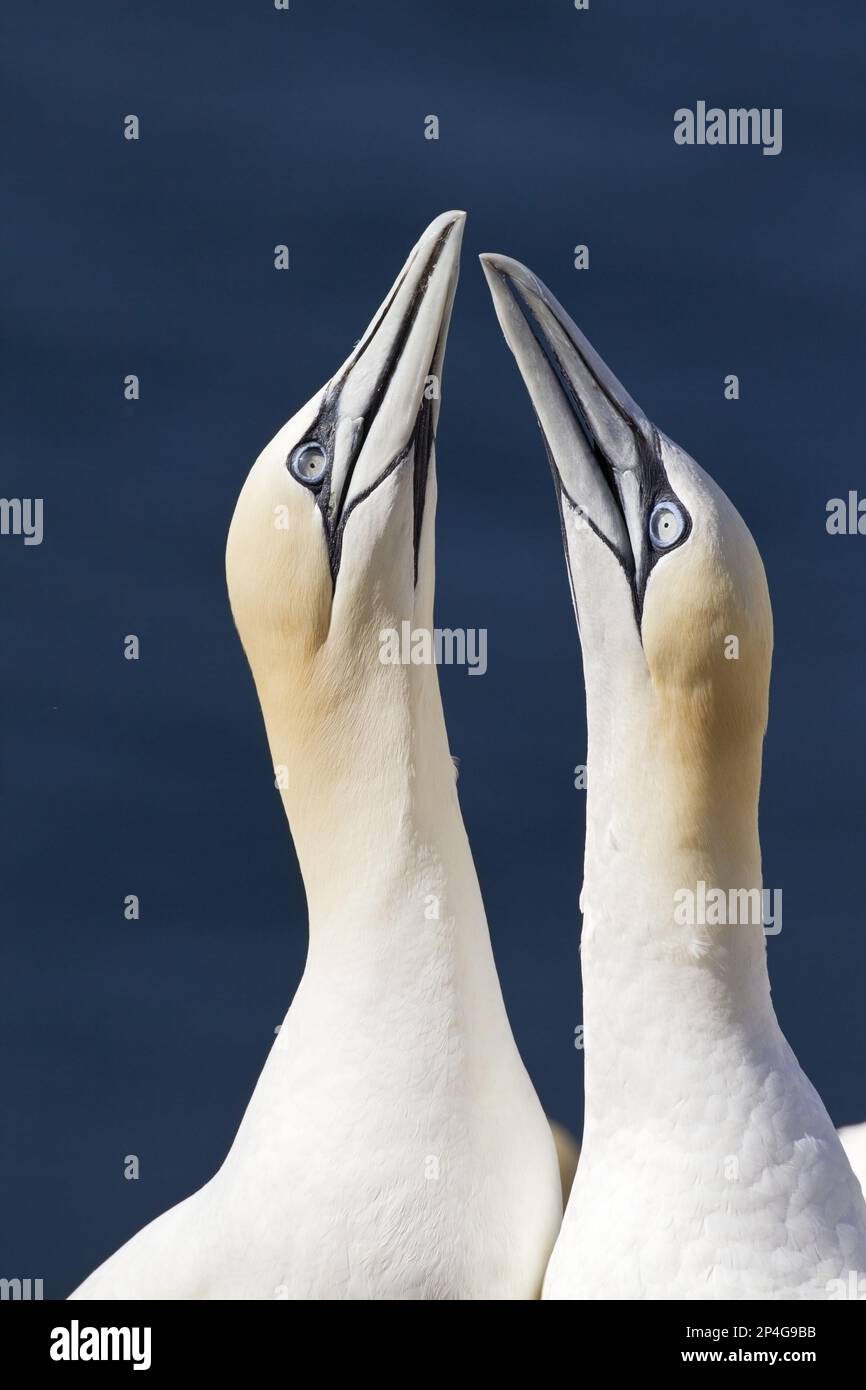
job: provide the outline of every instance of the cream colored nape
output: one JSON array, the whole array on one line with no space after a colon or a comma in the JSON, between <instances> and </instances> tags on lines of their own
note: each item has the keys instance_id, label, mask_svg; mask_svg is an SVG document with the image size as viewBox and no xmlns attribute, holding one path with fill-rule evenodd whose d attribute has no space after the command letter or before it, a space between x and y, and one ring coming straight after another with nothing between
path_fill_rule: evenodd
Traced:
<instances>
[{"instance_id":1,"label":"cream colored nape","mask_svg":"<svg viewBox=\"0 0 866 1390\"><path fill-rule=\"evenodd\" d=\"M304 974L229 1152L212 1182L146 1227L82 1285L76 1298L505 1299L537 1298L562 1211L556 1153L550 1130L514 1043L496 974L481 896L461 817L434 667L390 665L379 660L381 631L405 620L430 626L433 608L436 397L424 389L439 378L458 267L462 214L450 213L433 223L415 248L379 314L340 372L265 448L244 485L230 530L226 566L232 608L255 680L274 767L285 770L281 790L308 896L310 943ZM238 923L254 944L255 923ZM263 758L263 796L272 776Z\"/></svg>"},{"instance_id":2,"label":"cream colored nape","mask_svg":"<svg viewBox=\"0 0 866 1390\"><path fill-rule=\"evenodd\" d=\"M323 543L322 517L313 493L299 485L287 468L287 458L314 422L324 393L320 393L279 431L262 452L245 481L233 514L226 549L226 577L233 615L249 655L278 664L280 652L299 678L304 666L325 642L330 624L333 595L327 546Z\"/></svg>"}]
</instances>

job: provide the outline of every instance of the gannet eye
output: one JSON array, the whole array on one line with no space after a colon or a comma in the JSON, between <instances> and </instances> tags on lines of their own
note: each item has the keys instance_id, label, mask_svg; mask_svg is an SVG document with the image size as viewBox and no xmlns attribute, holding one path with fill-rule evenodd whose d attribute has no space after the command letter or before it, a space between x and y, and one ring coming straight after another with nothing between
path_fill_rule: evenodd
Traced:
<instances>
[{"instance_id":1,"label":"gannet eye","mask_svg":"<svg viewBox=\"0 0 866 1390\"><path fill-rule=\"evenodd\" d=\"M322 482L327 468L327 457L324 450L320 444L314 442L301 445L294 449L289 458L289 468L296 479L307 486L313 487Z\"/></svg>"},{"instance_id":2,"label":"gannet eye","mask_svg":"<svg viewBox=\"0 0 866 1390\"><path fill-rule=\"evenodd\" d=\"M649 535L654 548L661 550L668 549L682 537L686 524L684 515L676 502L668 499L659 502L654 506L649 519Z\"/></svg>"}]
</instances>

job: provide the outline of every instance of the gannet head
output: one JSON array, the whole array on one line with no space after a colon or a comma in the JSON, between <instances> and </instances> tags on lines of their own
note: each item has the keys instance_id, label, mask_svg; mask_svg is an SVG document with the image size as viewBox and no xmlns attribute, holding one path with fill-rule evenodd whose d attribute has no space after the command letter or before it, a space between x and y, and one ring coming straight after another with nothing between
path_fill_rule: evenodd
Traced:
<instances>
[{"instance_id":1,"label":"gannet head","mask_svg":"<svg viewBox=\"0 0 866 1390\"><path fill-rule=\"evenodd\" d=\"M252 466L236 506L227 542L226 569L232 611L261 695L278 683L282 702L298 696L298 715L358 686L364 666L372 670L379 657L378 632L409 620L423 625L432 611L433 564L432 531L435 496L434 440L439 406L439 381L458 272L464 213L452 211L437 218L422 235L368 329L333 378L277 432Z\"/></svg>"},{"instance_id":2,"label":"gannet head","mask_svg":"<svg viewBox=\"0 0 866 1390\"><path fill-rule=\"evenodd\" d=\"M482 262L505 338L516 358L542 430L559 500L563 537L584 658L591 740L612 765L623 747L651 766L656 753L697 775L744 743L759 749L766 725L772 640L771 610L762 561L749 529L725 494L685 451L658 430L620 384L547 288L522 264L498 255L485 255Z\"/></svg>"}]
</instances>

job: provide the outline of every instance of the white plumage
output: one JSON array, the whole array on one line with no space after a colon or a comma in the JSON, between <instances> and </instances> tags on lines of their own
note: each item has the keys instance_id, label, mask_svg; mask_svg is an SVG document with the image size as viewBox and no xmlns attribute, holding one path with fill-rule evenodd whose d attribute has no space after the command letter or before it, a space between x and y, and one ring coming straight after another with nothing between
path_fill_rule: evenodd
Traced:
<instances>
[{"instance_id":1,"label":"white plumage","mask_svg":"<svg viewBox=\"0 0 866 1390\"><path fill-rule=\"evenodd\" d=\"M866 1194L866 1122L860 1124L842 1127L839 1131L839 1136L853 1170L859 1181L862 1189Z\"/></svg>"},{"instance_id":2,"label":"white plumage","mask_svg":"<svg viewBox=\"0 0 866 1390\"><path fill-rule=\"evenodd\" d=\"M761 919L730 925L678 916L684 890L697 902L701 883L727 895L761 892L757 809L772 646L772 618L763 567L750 531L724 494L687 454L655 429L545 287L524 266L493 255L483 258L501 325L527 385L551 457L583 652L589 744L582 950L586 1109L580 1164L545 1282L546 1299L749 1299L836 1298L866 1273L866 1204L825 1108L782 1035L772 1008Z\"/></svg>"},{"instance_id":3,"label":"white plumage","mask_svg":"<svg viewBox=\"0 0 866 1390\"><path fill-rule=\"evenodd\" d=\"M434 666L383 664L380 634L405 622L429 629L433 618L435 474L433 438L444 344L458 269L463 216L452 212L435 221L420 240L379 314L341 371L265 448L241 491L227 547L227 574L233 612L255 678L274 765L288 770L283 798L304 877L311 926L307 967L225 1163L209 1184L140 1232L76 1291L76 1298L336 1298L455 1299L536 1297L562 1213L554 1142L511 1035L494 964L482 901L460 813Z\"/></svg>"}]
</instances>

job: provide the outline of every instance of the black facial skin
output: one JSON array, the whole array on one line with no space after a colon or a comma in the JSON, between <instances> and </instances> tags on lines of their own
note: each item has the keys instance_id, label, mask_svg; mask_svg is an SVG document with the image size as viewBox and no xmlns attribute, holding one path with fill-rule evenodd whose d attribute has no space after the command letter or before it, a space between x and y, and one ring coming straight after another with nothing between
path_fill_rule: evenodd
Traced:
<instances>
[{"instance_id":1,"label":"black facial skin","mask_svg":"<svg viewBox=\"0 0 866 1390\"><path fill-rule=\"evenodd\" d=\"M414 575L417 583L418 554L430 460L434 443L434 402L423 397L411 436L373 483L346 506L332 506L331 489L332 467L340 400L348 375L363 355L388 312L405 279L404 273L346 372L328 386L315 421L304 438L288 457L287 466L291 470L291 458L297 447L312 443L318 444L325 454L327 465L321 478L314 482L292 477L314 492L323 519L333 586L337 582L345 525L353 510L411 455L413 460L414 542ZM361 425L353 437L342 497L347 497L357 461L410 334L430 278L450 232L449 226L441 234L431 252L425 272L414 292L398 333L362 413ZM441 359L442 340L440 336L431 355L431 365Z\"/></svg>"},{"instance_id":2,"label":"black facial skin","mask_svg":"<svg viewBox=\"0 0 866 1390\"><path fill-rule=\"evenodd\" d=\"M565 323L558 319L560 327L592 377L595 387L608 403L632 438L637 458L636 472L642 527L641 554L625 553L592 522L578 500L568 493L540 421L538 421L555 485L567 562L568 552L564 520L564 506L577 511L590 528L615 556L629 581L637 626L640 633L646 586L656 562L688 540L693 525L690 514L671 486L662 459L659 434L655 426L643 419L637 420L598 377ZM573 383L529 304L517 290L506 274L502 279L538 344L580 428L592 457L623 519L625 530L629 535L617 470L595 434ZM664 549L656 549L649 540L648 524L654 505L664 500L674 501L685 519L683 533L674 544Z\"/></svg>"}]
</instances>

